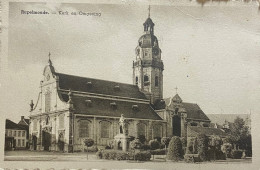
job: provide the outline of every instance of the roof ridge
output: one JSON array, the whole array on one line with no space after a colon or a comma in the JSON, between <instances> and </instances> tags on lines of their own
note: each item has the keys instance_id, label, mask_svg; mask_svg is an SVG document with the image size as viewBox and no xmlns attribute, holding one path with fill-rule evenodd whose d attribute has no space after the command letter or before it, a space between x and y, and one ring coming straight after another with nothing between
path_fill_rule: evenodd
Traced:
<instances>
[{"instance_id":1,"label":"roof ridge","mask_svg":"<svg viewBox=\"0 0 260 170\"><path fill-rule=\"evenodd\" d=\"M138 86L132 84L119 82L114 81L110 80L98 79L96 78L86 77L75 75L67 74L63 73L59 73L57 72L54 74L58 74L63 75L76 77L81 78L91 79L95 80L104 81L111 82L115 83L128 85L136 87Z\"/></svg>"}]
</instances>

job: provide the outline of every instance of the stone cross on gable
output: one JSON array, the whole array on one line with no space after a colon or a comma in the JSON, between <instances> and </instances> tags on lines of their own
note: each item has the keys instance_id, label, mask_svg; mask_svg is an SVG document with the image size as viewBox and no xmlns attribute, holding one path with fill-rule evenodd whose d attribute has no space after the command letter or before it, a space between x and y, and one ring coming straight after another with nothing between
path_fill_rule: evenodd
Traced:
<instances>
[{"instance_id":1,"label":"stone cross on gable","mask_svg":"<svg viewBox=\"0 0 260 170\"><path fill-rule=\"evenodd\" d=\"M178 93L177 90L178 90L177 85L175 89L176 91L176 95Z\"/></svg>"}]
</instances>

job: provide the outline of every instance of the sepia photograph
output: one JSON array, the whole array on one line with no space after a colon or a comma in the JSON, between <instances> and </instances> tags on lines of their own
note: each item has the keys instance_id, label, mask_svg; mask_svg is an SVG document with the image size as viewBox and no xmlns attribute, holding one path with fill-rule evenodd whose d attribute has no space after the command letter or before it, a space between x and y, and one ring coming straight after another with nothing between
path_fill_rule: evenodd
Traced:
<instances>
[{"instance_id":1,"label":"sepia photograph","mask_svg":"<svg viewBox=\"0 0 260 170\"><path fill-rule=\"evenodd\" d=\"M200 169L204 166L216 169L222 166L231 167L249 167L256 170L257 147L253 144L259 142L258 128L259 113L260 53L260 8L259 1L228 1L192 0L190 1L112 1L108 3L86 2L33 2L13 1L1 3L2 9L6 9L1 30L1 80L0 85L1 91L0 106L2 130L1 138L2 159L1 168L34 168L45 169L50 166L71 164L65 168L74 167L115 169L175 169L179 166ZM36 165L40 161L42 165Z\"/></svg>"}]
</instances>

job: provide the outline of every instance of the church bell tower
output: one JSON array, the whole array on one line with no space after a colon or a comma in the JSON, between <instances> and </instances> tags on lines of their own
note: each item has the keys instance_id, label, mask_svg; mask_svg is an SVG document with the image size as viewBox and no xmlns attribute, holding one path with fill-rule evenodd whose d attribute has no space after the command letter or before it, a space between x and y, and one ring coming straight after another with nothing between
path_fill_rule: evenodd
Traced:
<instances>
[{"instance_id":1,"label":"church bell tower","mask_svg":"<svg viewBox=\"0 0 260 170\"><path fill-rule=\"evenodd\" d=\"M135 50L136 54L133 63L133 84L138 86L139 88L146 96L151 102L153 104L158 100L163 99L163 73L164 67L163 62L161 59L161 50L159 46L157 38L154 34L154 25L155 25L150 17L150 6L149 11L148 17L144 23L144 34L139 38L137 46Z\"/></svg>"}]
</instances>

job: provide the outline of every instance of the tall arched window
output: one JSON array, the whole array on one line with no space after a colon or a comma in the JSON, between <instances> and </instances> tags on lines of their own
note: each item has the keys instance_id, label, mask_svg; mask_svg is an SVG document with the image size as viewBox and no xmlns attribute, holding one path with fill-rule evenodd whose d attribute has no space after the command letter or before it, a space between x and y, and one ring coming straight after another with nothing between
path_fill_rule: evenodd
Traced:
<instances>
[{"instance_id":1,"label":"tall arched window","mask_svg":"<svg viewBox=\"0 0 260 170\"><path fill-rule=\"evenodd\" d=\"M154 138L157 137L162 137L162 125L154 125L153 128L153 134Z\"/></svg>"},{"instance_id":2,"label":"tall arched window","mask_svg":"<svg viewBox=\"0 0 260 170\"><path fill-rule=\"evenodd\" d=\"M142 136L146 136L146 124L142 123L140 123L137 125L137 129L138 131L137 136L144 135Z\"/></svg>"},{"instance_id":3,"label":"tall arched window","mask_svg":"<svg viewBox=\"0 0 260 170\"><path fill-rule=\"evenodd\" d=\"M138 84L138 78L137 75L135 81L137 82L135 82L137 86Z\"/></svg>"},{"instance_id":4,"label":"tall arched window","mask_svg":"<svg viewBox=\"0 0 260 170\"><path fill-rule=\"evenodd\" d=\"M159 85L159 81L158 76L155 76L155 86L158 87Z\"/></svg>"},{"instance_id":5,"label":"tall arched window","mask_svg":"<svg viewBox=\"0 0 260 170\"><path fill-rule=\"evenodd\" d=\"M109 138L110 136L110 131L111 123L107 121L102 121L101 124L101 138Z\"/></svg>"},{"instance_id":6,"label":"tall arched window","mask_svg":"<svg viewBox=\"0 0 260 170\"><path fill-rule=\"evenodd\" d=\"M87 120L80 120L79 125L79 137L81 138L85 138L90 137L91 129L91 122Z\"/></svg>"},{"instance_id":7,"label":"tall arched window","mask_svg":"<svg viewBox=\"0 0 260 170\"><path fill-rule=\"evenodd\" d=\"M45 112L50 112L51 106L51 93L48 91L45 95Z\"/></svg>"}]
</instances>

